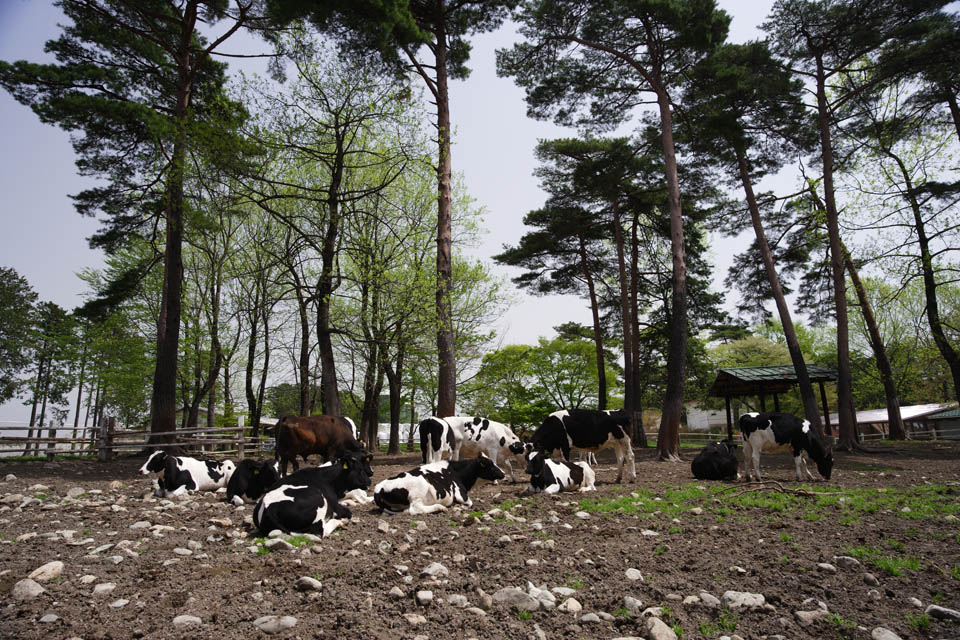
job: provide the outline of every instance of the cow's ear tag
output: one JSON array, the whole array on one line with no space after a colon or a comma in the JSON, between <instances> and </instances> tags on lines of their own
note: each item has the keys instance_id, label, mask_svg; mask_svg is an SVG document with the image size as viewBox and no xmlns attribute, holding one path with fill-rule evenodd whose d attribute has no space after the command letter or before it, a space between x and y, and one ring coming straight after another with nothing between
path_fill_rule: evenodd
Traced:
<instances>
[{"instance_id":1,"label":"cow's ear tag","mask_svg":"<svg viewBox=\"0 0 960 640\"><path fill-rule=\"evenodd\" d=\"M343 466L343 467L345 470L348 469L348 463L344 463Z\"/></svg>"}]
</instances>

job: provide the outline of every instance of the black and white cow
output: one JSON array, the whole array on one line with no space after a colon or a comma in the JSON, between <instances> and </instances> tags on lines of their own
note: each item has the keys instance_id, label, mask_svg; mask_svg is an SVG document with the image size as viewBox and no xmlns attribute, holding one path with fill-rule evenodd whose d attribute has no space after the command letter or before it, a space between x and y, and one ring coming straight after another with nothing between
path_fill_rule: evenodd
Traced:
<instances>
[{"instance_id":1,"label":"black and white cow","mask_svg":"<svg viewBox=\"0 0 960 640\"><path fill-rule=\"evenodd\" d=\"M456 503L472 506L468 493L479 479L494 481L505 478L501 469L482 453L474 458L455 461L446 460L422 465L410 471L401 473L378 483L374 489L374 500L381 509L389 513L409 512L412 516L446 510Z\"/></svg>"},{"instance_id":2,"label":"black and white cow","mask_svg":"<svg viewBox=\"0 0 960 640\"><path fill-rule=\"evenodd\" d=\"M545 451L549 454L559 448L565 460L569 461L571 449L596 453L606 448L613 447L617 456L618 470L617 482L621 482L625 460L630 462L630 481L636 480L636 470L631 440L627 432L629 421L625 411L576 410L556 411L546 418L530 438L534 449Z\"/></svg>"},{"instance_id":3,"label":"black and white cow","mask_svg":"<svg viewBox=\"0 0 960 640\"><path fill-rule=\"evenodd\" d=\"M550 494L558 493L562 491L578 491L582 492L595 491L595 473L585 461L574 463L565 460L555 461L551 460L545 452L536 450L527 454L526 472L530 475L530 484L524 494L538 493L542 492Z\"/></svg>"},{"instance_id":4,"label":"black and white cow","mask_svg":"<svg viewBox=\"0 0 960 640\"><path fill-rule=\"evenodd\" d=\"M229 460L219 461L203 460L182 456L172 456L159 449L153 453L139 470L141 474L159 473L158 486L155 495L168 498L182 495L192 491L215 491L226 486L235 468L235 464Z\"/></svg>"},{"instance_id":5,"label":"black and white cow","mask_svg":"<svg viewBox=\"0 0 960 640\"><path fill-rule=\"evenodd\" d=\"M761 452L787 448L791 449L794 457L797 480L802 481L802 469L812 481L813 476L807 467L803 454L805 452L814 460L821 476L829 480L832 472L833 462L832 444L824 443L811 428L809 421L800 419L790 414L774 413L748 413L740 416L739 425L744 444L745 475L748 481L751 477L751 463L754 479L760 480L759 464Z\"/></svg>"},{"instance_id":6,"label":"black and white cow","mask_svg":"<svg viewBox=\"0 0 960 640\"><path fill-rule=\"evenodd\" d=\"M453 427L447 419L432 416L423 420L418 426L422 459L423 464L438 462L443 459L445 453L450 460L459 460L459 451L463 437L463 433L461 429Z\"/></svg>"},{"instance_id":7,"label":"black and white cow","mask_svg":"<svg viewBox=\"0 0 960 640\"><path fill-rule=\"evenodd\" d=\"M259 461L245 458L238 463L227 484L227 500L238 506L246 502L254 503L270 488L280 480L279 463L275 460L267 460Z\"/></svg>"},{"instance_id":8,"label":"black and white cow","mask_svg":"<svg viewBox=\"0 0 960 640\"><path fill-rule=\"evenodd\" d=\"M708 443L697 455L691 463L691 470L695 478L703 480L719 480L732 481L739 478L738 461L734 451L736 446L731 441L726 440L714 443Z\"/></svg>"},{"instance_id":9,"label":"black and white cow","mask_svg":"<svg viewBox=\"0 0 960 640\"><path fill-rule=\"evenodd\" d=\"M350 510L338 502L349 490L369 488L372 472L369 464L372 456L364 451L346 453L331 462L315 468L302 469L284 478L281 483L265 493L254 508L253 518L255 527L264 535L275 529L291 532L311 533L322 537L329 535L348 519L352 517Z\"/></svg>"},{"instance_id":10,"label":"black and white cow","mask_svg":"<svg viewBox=\"0 0 960 640\"><path fill-rule=\"evenodd\" d=\"M459 425L463 434L458 457L468 458L473 457L482 452L502 469L505 464L510 473L511 481L516 483L516 479L511 462L511 457L519 464L523 465L524 444L507 425L481 417L465 418L456 417L445 419L455 427Z\"/></svg>"}]
</instances>

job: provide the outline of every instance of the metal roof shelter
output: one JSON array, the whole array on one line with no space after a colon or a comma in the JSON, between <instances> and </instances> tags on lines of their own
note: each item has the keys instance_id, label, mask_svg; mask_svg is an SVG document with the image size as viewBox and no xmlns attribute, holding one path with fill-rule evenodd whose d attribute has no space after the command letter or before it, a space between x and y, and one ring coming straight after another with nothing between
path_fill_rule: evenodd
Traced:
<instances>
[{"instance_id":1,"label":"metal roof shelter","mask_svg":"<svg viewBox=\"0 0 960 640\"><path fill-rule=\"evenodd\" d=\"M728 437L732 439L732 417L730 400L735 397L758 396L761 411L766 411L766 395L774 395L774 411L780 411L779 394L789 391L798 383L796 372L793 365L763 366L726 368L719 369L716 379L708 391L709 397L721 397L725 399L728 432ZM828 411L824 383L837 380L837 373L834 368L817 364L809 364L805 366L811 383L819 383L826 433L831 434L830 416Z\"/></svg>"}]
</instances>

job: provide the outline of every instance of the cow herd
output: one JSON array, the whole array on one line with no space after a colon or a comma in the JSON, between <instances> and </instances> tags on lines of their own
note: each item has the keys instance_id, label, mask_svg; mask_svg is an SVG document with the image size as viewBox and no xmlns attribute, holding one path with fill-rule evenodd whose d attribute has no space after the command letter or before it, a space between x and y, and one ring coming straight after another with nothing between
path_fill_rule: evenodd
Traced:
<instances>
[{"instance_id":1,"label":"cow herd","mask_svg":"<svg viewBox=\"0 0 960 640\"><path fill-rule=\"evenodd\" d=\"M524 444L506 425L480 417L429 417L419 424L422 464L375 484L372 499L367 493L372 477L372 456L364 448L352 420L331 416L284 417L276 427L275 461L207 461L155 451L140 469L141 474L158 473L156 495L171 498L188 492L225 490L228 501L235 504L254 503L253 524L264 535L276 529L327 536L353 515L345 504L374 502L384 513L407 512L414 515L443 511L457 504L471 507L469 492L479 480L497 482L505 478L504 465L516 483L512 462L518 464L531 478L523 494L595 491L595 472L586 461L570 462L570 452L595 453L612 447L618 464L617 483L622 481L625 466L630 480L636 480L636 469L625 411L570 410L551 413ZM805 422L784 413L747 413L740 419L747 479L759 479L760 452L787 446L793 451L798 482L803 471L812 479L803 456L806 452L826 480L830 478L833 462L832 449ZM740 478L732 441L708 444L691 463L692 474L699 479L731 481ZM327 461L319 466L300 469L296 458L317 454ZM287 462L293 462L294 473L286 475ZM555 461L551 456L559 449L562 457Z\"/></svg>"}]
</instances>

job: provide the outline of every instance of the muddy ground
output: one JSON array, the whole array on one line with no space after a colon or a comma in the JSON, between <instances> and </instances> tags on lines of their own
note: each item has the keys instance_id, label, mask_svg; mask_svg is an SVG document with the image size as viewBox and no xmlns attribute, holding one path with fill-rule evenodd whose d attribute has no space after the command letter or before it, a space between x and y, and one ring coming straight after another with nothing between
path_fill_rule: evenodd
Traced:
<instances>
[{"instance_id":1,"label":"muddy ground","mask_svg":"<svg viewBox=\"0 0 960 640\"><path fill-rule=\"evenodd\" d=\"M0 490L0 638L249 638L267 634L253 625L262 616L293 616L297 622L274 637L377 639L598 638L649 637L644 618L624 606L625 595L662 609L658 616L682 638L867 638L880 626L904 638L960 638L960 625L923 615L929 604L960 608L960 444L906 443L876 446L877 454L838 454L832 482L804 485L819 491L840 492L819 498L783 494L746 485L698 482L690 475L689 464L655 463L651 450L637 450L637 482L614 485L616 470L608 456L600 456L597 493L518 498L526 484L481 485L472 492L474 507L418 517L380 515L372 505L353 507L354 519L331 537L290 550L267 552L250 531L251 506L236 508L213 493L171 503L150 496L150 479L135 474L143 459L96 462L0 462ZM482 597L509 586L525 588L528 581L547 588L569 587L584 610L579 614L555 609L524 612ZM712 608L688 598L704 591L721 598L727 590L763 594L766 607L739 611ZM64 562L63 574L41 584L46 591L32 600L16 600L10 589L38 567L55 559ZM788 454L764 455L763 470L790 491L798 488ZM417 456L376 458L374 483L417 464ZM322 591L297 591L293 584L304 575L321 581ZM445 565L450 575L433 578L419 575L433 561ZM820 601L830 611L807 622L794 612L817 610ZM857 554L862 565L843 568L834 556ZM431 590L434 601L425 607L414 600L417 590ZM593 611L610 615L613 621L587 622L580 617ZM446 600L450 595L463 595L474 610ZM187 614L200 622L175 626L174 618ZM116 584L108 594L93 596L96 585ZM626 569L639 569L643 580L628 580ZM868 572L877 578L877 586L864 582ZM817 563L835 565L835 573Z\"/></svg>"}]
</instances>

